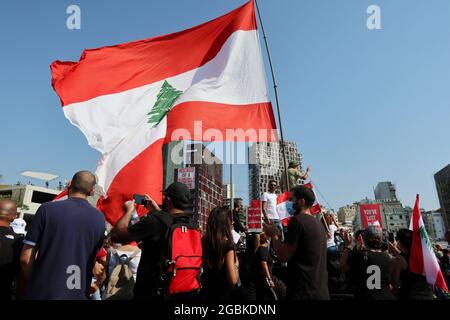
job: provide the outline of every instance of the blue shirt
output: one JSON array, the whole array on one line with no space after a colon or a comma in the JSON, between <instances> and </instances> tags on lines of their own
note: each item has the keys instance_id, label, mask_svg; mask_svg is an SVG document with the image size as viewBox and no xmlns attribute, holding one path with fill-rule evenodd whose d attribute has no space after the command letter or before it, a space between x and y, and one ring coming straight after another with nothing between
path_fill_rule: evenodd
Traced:
<instances>
[{"instance_id":1,"label":"blue shirt","mask_svg":"<svg viewBox=\"0 0 450 320\"><path fill-rule=\"evenodd\" d=\"M84 199L72 197L66 200L46 203L40 206L32 222L24 241L25 244L37 247L37 256L34 264L30 281L26 294L26 299L46 300L50 299L67 300L80 300L87 299L92 276L92 270L97 253L103 244L105 227L105 220L103 214L93 207Z\"/></svg>"}]
</instances>

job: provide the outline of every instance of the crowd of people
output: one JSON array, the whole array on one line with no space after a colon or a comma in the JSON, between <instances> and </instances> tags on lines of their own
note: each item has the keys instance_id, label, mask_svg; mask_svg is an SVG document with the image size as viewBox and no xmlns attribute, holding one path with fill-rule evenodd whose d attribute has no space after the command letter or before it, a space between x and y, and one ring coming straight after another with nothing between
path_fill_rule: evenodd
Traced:
<instances>
[{"instance_id":1,"label":"crowd of people","mask_svg":"<svg viewBox=\"0 0 450 320\"><path fill-rule=\"evenodd\" d=\"M315 216L309 210L316 200L312 190L302 185L293 185L290 192L294 213L286 227L281 224L276 207L277 181L270 181L267 192L260 197L265 228L259 233L249 233L238 217L243 203L237 199L232 210L225 206L215 208L210 212L204 234L200 234L193 221L191 191L183 184L175 182L164 191L162 205L147 196L138 205L133 199L124 203L123 215L113 227L107 230L104 215L89 204L86 198L93 194L96 181L95 176L86 170L75 174L68 187L68 200L44 203L38 210L25 235L16 233L11 225L17 217L16 204L10 200L0 200L0 300L16 299L47 300L60 299L91 300L147 300L184 299L205 301L280 300L328 300L333 298L334 280L339 278L351 297L358 300L425 300L445 296L430 287L424 276L410 272L409 265L413 232L405 228L398 231L394 240L389 242L380 226L370 226L353 234L340 228L333 215ZM447 248L435 247L447 284L450 279L450 261ZM138 218L136 206L143 204L147 213ZM298 178L305 178L308 173L301 173ZM450 245L450 232L445 235ZM373 274L379 276L371 282Z\"/></svg>"}]
</instances>

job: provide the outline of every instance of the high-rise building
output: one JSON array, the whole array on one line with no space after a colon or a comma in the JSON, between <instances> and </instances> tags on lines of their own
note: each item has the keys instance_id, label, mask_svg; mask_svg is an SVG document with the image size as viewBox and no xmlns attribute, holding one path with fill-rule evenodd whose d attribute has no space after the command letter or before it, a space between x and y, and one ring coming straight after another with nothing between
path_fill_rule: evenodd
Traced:
<instances>
[{"instance_id":1,"label":"high-rise building","mask_svg":"<svg viewBox=\"0 0 450 320\"><path fill-rule=\"evenodd\" d=\"M223 162L218 158L208 149L202 143L191 144L186 146L186 168L177 168L175 176L176 180L187 184L193 192L194 200L194 221L198 226L202 232L205 232L207 220L210 212L214 207L222 205L223 185ZM183 175L179 174L183 171Z\"/></svg>"},{"instance_id":2,"label":"high-rise building","mask_svg":"<svg viewBox=\"0 0 450 320\"><path fill-rule=\"evenodd\" d=\"M450 164L444 168L437 172L434 176L437 192L441 208L441 212L444 219L445 227L448 231L450 228Z\"/></svg>"},{"instance_id":3,"label":"high-rise building","mask_svg":"<svg viewBox=\"0 0 450 320\"><path fill-rule=\"evenodd\" d=\"M375 200L398 201L397 200L396 189L394 184L391 184L393 183L389 181L385 181L383 182L379 182L375 188L374 191L375 196Z\"/></svg>"},{"instance_id":4,"label":"high-rise building","mask_svg":"<svg viewBox=\"0 0 450 320\"><path fill-rule=\"evenodd\" d=\"M231 198L235 199L236 201L235 188L235 184L232 184L228 183L223 185L223 205L230 206L231 206L231 201L230 203ZM243 199L239 198L240 199L242 200Z\"/></svg>"},{"instance_id":5,"label":"high-rise building","mask_svg":"<svg viewBox=\"0 0 450 320\"><path fill-rule=\"evenodd\" d=\"M249 192L250 200L255 199L260 199L261 194L267 191L268 187L268 182L271 180L275 180L279 185L283 184L283 176L285 172L283 157L279 143L273 142L259 142L251 145L248 150L249 154ZM296 142L290 141L285 141L285 151L287 164L292 161L297 161L302 169L302 158L298 151Z\"/></svg>"},{"instance_id":6,"label":"high-rise building","mask_svg":"<svg viewBox=\"0 0 450 320\"><path fill-rule=\"evenodd\" d=\"M163 147L163 186L165 190L169 185L175 181L174 179L175 169L182 168L183 164L183 141L175 141L164 144Z\"/></svg>"}]
</instances>

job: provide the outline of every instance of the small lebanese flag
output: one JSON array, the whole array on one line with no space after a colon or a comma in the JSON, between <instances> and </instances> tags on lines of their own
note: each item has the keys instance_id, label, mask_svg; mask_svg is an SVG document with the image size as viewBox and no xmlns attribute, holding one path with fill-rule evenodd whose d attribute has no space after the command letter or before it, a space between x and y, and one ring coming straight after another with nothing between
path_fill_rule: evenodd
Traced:
<instances>
[{"instance_id":1,"label":"small lebanese flag","mask_svg":"<svg viewBox=\"0 0 450 320\"><path fill-rule=\"evenodd\" d=\"M85 50L78 62L64 61L54 61L51 66L53 88L60 98L65 117L83 132L90 146L102 153L96 169L97 183L107 195L96 204L113 226L123 214L123 204L137 194L148 194L158 203L162 203L163 173L162 145L176 140L267 142L277 141L275 120L268 92L257 27L254 4L253 0L220 17L192 28L171 34L115 45Z\"/></svg>"},{"instance_id":2,"label":"small lebanese flag","mask_svg":"<svg viewBox=\"0 0 450 320\"><path fill-rule=\"evenodd\" d=\"M68 199L68 189L66 188L52 200L52 202L56 201L60 201Z\"/></svg>"},{"instance_id":3,"label":"small lebanese flag","mask_svg":"<svg viewBox=\"0 0 450 320\"><path fill-rule=\"evenodd\" d=\"M437 258L432 247L432 244L429 238L420 212L419 197L417 194L409 229L413 231L413 238L409 264L410 271L425 276L428 283L434 287L439 288L445 292L449 292L440 268Z\"/></svg>"},{"instance_id":4,"label":"small lebanese flag","mask_svg":"<svg viewBox=\"0 0 450 320\"><path fill-rule=\"evenodd\" d=\"M289 221L292 217L293 211L293 204L291 200L290 202L290 193L289 191L281 194L277 197L277 205L276 209L279 216L281 222L283 226L287 227Z\"/></svg>"},{"instance_id":5,"label":"small lebanese flag","mask_svg":"<svg viewBox=\"0 0 450 320\"><path fill-rule=\"evenodd\" d=\"M290 200L290 195L292 194L288 191L283 193L277 197L277 212L283 226L287 226L290 219L291 219L294 212L293 209L293 204ZM314 191L311 181L303 186L305 186L311 189L314 193L316 199L313 205L310 209L310 214L316 215L321 212L321 208Z\"/></svg>"},{"instance_id":6,"label":"small lebanese flag","mask_svg":"<svg viewBox=\"0 0 450 320\"><path fill-rule=\"evenodd\" d=\"M318 199L314 189L313 186L312 182L308 182L310 183L304 184L304 186L310 188L313 192L315 197L315 201L313 205L310 209L310 213L314 215L316 215L320 213L321 211L321 207L319 203L318 204Z\"/></svg>"}]
</instances>

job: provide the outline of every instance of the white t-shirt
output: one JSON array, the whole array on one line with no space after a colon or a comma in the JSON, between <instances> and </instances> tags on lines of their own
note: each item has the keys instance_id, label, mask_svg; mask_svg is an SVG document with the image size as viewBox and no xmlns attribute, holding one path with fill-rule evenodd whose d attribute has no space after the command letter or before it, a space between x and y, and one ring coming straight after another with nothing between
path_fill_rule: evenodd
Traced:
<instances>
[{"instance_id":1,"label":"white t-shirt","mask_svg":"<svg viewBox=\"0 0 450 320\"><path fill-rule=\"evenodd\" d=\"M264 192L260 201L267 202L267 215L269 219L274 220L279 220L279 215L278 215L276 207L277 203L277 195L274 193Z\"/></svg>"},{"instance_id":2,"label":"white t-shirt","mask_svg":"<svg viewBox=\"0 0 450 320\"><path fill-rule=\"evenodd\" d=\"M333 224L328 226L331 236L331 238L328 238L327 241L327 248L330 247L331 247L336 245L334 235L337 230L337 227Z\"/></svg>"}]
</instances>

